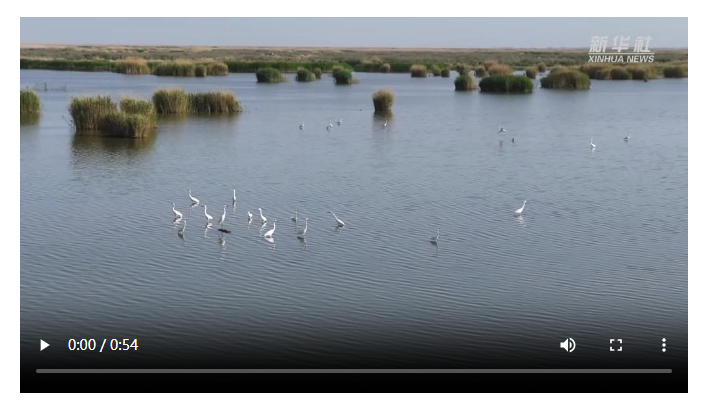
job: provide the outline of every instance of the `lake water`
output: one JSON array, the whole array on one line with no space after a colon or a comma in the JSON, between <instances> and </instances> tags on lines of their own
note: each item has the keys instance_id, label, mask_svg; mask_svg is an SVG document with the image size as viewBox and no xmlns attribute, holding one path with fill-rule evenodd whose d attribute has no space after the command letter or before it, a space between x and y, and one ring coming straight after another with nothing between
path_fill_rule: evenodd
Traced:
<instances>
[{"instance_id":1,"label":"lake water","mask_svg":"<svg viewBox=\"0 0 702 404\"><path fill-rule=\"evenodd\" d=\"M536 89L533 95L511 96L453 92L453 78L411 79L408 74L357 74L359 85L335 86L329 76L315 83L256 84L253 73L201 79L21 70L20 86L48 85L49 91L40 91L43 112L37 123L21 126L21 321L23 356L36 358L39 337L54 345L42 358L64 359L89 366L105 365L105 355L69 352L67 338L139 338L139 353L111 354L130 367L154 360L223 356L238 364L304 367L322 364L365 367L371 357L384 366L413 366L420 362L448 366L529 360L533 366L564 365L558 342L572 336L579 345L573 355L581 365L646 358L646 364L687 357L688 80L593 81L592 90L575 92ZM246 110L233 118L163 119L156 135L143 141L74 134L66 122L70 97L93 95L150 97L156 88L178 86L190 91L233 90ZM371 93L384 86L396 91L395 112L384 129L384 118L374 118ZM257 209L261 206L270 226L278 220L273 244L263 239ZM306 244L296 238L295 209L310 221ZM232 231L221 238L216 224L236 187L237 207L228 206L224 227ZM188 220L183 239L173 224L172 201ZM624 338L627 350L614 360L607 348L610 338ZM215 226L206 230L203 204L215 218ZM202 204L189 209L188 188ZM671 341L664 357L659 348L661 337ZM325 124L342 118L344 123L327 132ZM331 209L347 224L338 230ZM528 199L521 219L512 213ZM441 228L438 247L428 241ZM254 213L252 224L247 224L246 211ZM500 124L509 132L497 136Z\"/></svg>"}]
</instances>

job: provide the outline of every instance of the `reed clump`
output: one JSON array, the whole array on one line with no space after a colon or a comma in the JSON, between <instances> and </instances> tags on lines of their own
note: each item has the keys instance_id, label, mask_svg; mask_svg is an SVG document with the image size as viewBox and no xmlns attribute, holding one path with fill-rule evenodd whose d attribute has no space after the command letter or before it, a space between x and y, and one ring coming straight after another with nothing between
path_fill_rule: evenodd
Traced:
<instances>
[{"instance_id":1,"label":"reed clump","mask_svg":"<svg viewBox=\"0 0 702 404\"><path fill-rule=\"evenodd\" d=\"M599 80L629 80L632 78L632 74L623 67L621 66L612 66L596 71L595 78Z\"/></svg>"},{"instance_id":2,"label":"reed clump","mask_svg":"<svg viewBox=\"0 0 702 404\"><path fill-rule=\"evenodd\" d=\"M455 67L455 69L459 75L464 75L468 73L469 71L468 67L464 64L457 64Z\"/></svg>"},{"instance_id":3,"label":"reed clump","mask_svg":"<svg viewBox=\"0 0 702 404\"><path fill-rule=\"evenodd\" d=\"M468 91L477 89L477 85L476 82L471 75L459 75L454 81L455 91Z\"/></svg>"},{"instance_id":4,"label":"reed clump","mask_svg":"<svg viewBox=\"0 0 702 404\"><path fill-rule=\"evenodd\" d=\"M320 80L322 77L322 72L321 68L317 67L318 68L314 68L313 72L315 76L316 80Z\"/></svg>"},{"instance_id":5,"label":"reed clump","mask_svg":"<svg viewBox=\"0 0 702 404\"><path fill-rule=\"evenodd\" d=\"M20 115L36 114L40 112L40 100L37 94L33 90L27 89L20 89Z\"/></svg>"},{"instance_id":6,"label":"reed clump","mask_svg":"<svg viewBox=\"0 0 702 404\"><path fill-rule=\"evenodd\" d=\"M394 92L387 88L383 88L373 93L372 99L376 113L386 113L391 112L395 97Z\"/></svg>"},{"instance_id":7,"label":"reed clump","mask_svg":"<svg viewBox=\"0 0 702 404\"><path fill-rule=\"evenodd\" d=\"M431 70L433 77L440 77L441 75L441 70L442 70L439 66L433 65L432 65L430 70Z\"/></svg>"},{"instance_id":8,"label":"reed clump","mask_svg":"<svg viewBox=\"0 0 702 404\"><path fill-rule=\"evenodd\" d=\"M257 83L276 83L285 82L286 80L285 76L278 70L273 68L261 68L256 73Z\"/></svg>"},{"instance_id":9,"label":"reed clump","mask_svg":"<svg viewBox=\"0 0 702 404\"><path fill-rule=\"evenodd\" d=\"M446 68L445 68L441 70L441 77L448 78L446 77L450 77L450 69Z\"/></svg>"},{"instance_id":10,"label":"reed clump","mask_svg":"<svg viewBox=\"0 0 702 404\"><path fill-rule=\"evenodd\" d=\"M634 65L628 65L624 68L630 73L633 80L645 80L658 78L660 75L659 71L653 65L647 64L636 64Z\"/></svg>"},{"instance_id":11,"label":"reed clump","mask_svg":"<svg viewBox=\"0 0 702 404\"><path fill-rule=\"evenodd\" d=\"M195 76L198 77L206 77L207 75L207 67L204 65L197 65L195 68Z\"/></svg>"},{"instance_id":12,"label":"reed clump","mask_svg":"<svg viewBox=\"0 0 702 404\"><path fill-rule=\"evenodd\" d=\"M119 104L119 108L121 112L128 114L132 114L141 115L147 117L150 121L155 123L157 115L154 106L150 101L133 98L123 98Z\"/></svg>"},{"instance_id":13,"label":"reed clump","mask_svg":"<svg viewBox=\"0 0 702 404\"><path fill-rule=\"evenodd\" d=\"M188 94L189 100L189 108L188 112L192 114L230 114L242 111L241 105L236 98L233 93L226 91L209 91L211 92L195 93Z\"/></svg>"},{"instance_id":14,"label":"reed clump","mask_svg":"<svg viewBox=\"0 0 702 404\"><path fill-rule=\"evenodd\" d=\"M113 113L117 112L117 105L113 102L109 96L98 96L94 97L78 97L72 99L69 108L70 113L74 127L78 130L96 130L100 129L101 122L107 116Z\"/></svg>"},{"instance_id":15,"label":"reed clump","mask_svg":"<svg viewBox=\"0 0 702 404\"><path fill-rule=\"evenodd\" d=\"M152 97L152 101L157 113L162 115L165 114L185 114L189 112L189 96L183 89L160 89L155 92Z\"/></svg>"},{"instance_id":16,"label":"reed clump","mask_svg":"<svg viewBox=\"0 0 702 404\"><path fill-rule=\"evenodd\" d=\"M207 64L207 75L212 76L225 76L229 74L229 70L227 65L225 63L221 62L217 61L219 62L214 62Z\"/></svg>"},{"instance_id":17,"label":"reed clump","mask_svg":"<svg viewBox=\"0 0 702 404\"><path fill-rule=\"evenodd\" d=\"M315 74L307 69L302 68L297 71L296 77L296 81L301 82L309 82L314 81L317 79ZM321 76L321 71L320 74Z\"/></svg>"},{"instance_id":18,"label":"reed clump","mask_svg":"<svg viewBox=\"0 0 702 404\"><path fill-rule=\"evenodd\" d=\"M542 62L540 63L539 63L537 67L538 71L542 73L546 72L547 68L546 64Z\"/></svg>"},{"instance_id":19,"label":"reed clump","mask_svg":"<svg viewBox=\"0 0 702 404\"><path fill-rule=\"evenodd\" d=\"M383 63L379 68L379 72L384 73L390 73L391 69L391 65L388 63Z\"/></svg>"},{"instance_id":20,"label":"reed clump","mask_svg":"<svg viewBox=\"0 0 702 404\"><path fill-rule=\"evenodd\" d=\"M428 70L426 66L424 65L419 65L415 64L410 67L411 78L412 77L424 78L428 76Z\"/></svg>"},{"instance_id":21,"label":"reed clump","mask_svg":"<svg viewBox=\"0 0 702 404\"><path fill-rule=\"evenodd\" d=\"M508 75L512 74L513 70L512 68L506 65L504 65L497 63L499 64L494 64L492 65L488 68L488 72L490 76L501 75Z\"/></svg>"},{"instance_id":22,"label":"reed clump","mask_svg":"<svg viewBox=\"0 0 702 404\"><path fill-rule=\"evenodd\" d=\"M590 79L596 79L598 72L605 69L609 67L609 65L600 63L588 63L580 66L580 71L588 75Z\"/></svg>"},{"instance_id":23,"label":"reed clump","mask_svg":"<svg viewBox=\"0 0 702 404\"><path fill-rule=\"evenodd\" d=\"M494 75L482 79L479 84L481 92L508 93L531 93L533 90L533 84L532 80L524 76L502 75Z\"/></svg>"},{"instance_id":24,"label":"reed clump","mask_svg":"<svg viewBox=\"0 0 702 404\"><path fill-rule=\"evenodd\" d=\"M688 77L688 64L677 64L675 65L667 66L663 67L662 73L664 78L683 78Z\"/></svg>"},{"instance_id":25,"label":"reed clump","mask_svg":"<svg viewBox=\"0 0 702 404\"><path fill-rule=\"evenodd\" d=\"M150 73L150 69L148 65L146 60L138 58L128 58L117 62L114 69L115 72L130 75L145 75Z\"/></svg>"},{"instance_id":26,"label":"reed clump","mask_svg":"<svg viewBox=\"0 0 702 404\"><path fill-rule=\"evenodd\" d=\"M354 83L353 75L351 70L347 70L343 69L338 71L332 74L337 85L345 85Z\"/></svg>"},{"instance_id":27,"label":"reed clump","mask_svg":"<svg viewBox=\"0 0 702 404\"><path fill-rule=\"evenodd\" d=\"M105 115L99 122L98 129L105 134L112 136L135 138L145 137L154 126L153 121L147 116L139 114L131 114L120 111L114 111Z\"/></svg>"},{"instance_id":28,"label":"reed clump","mask_svg":"<svg viewBox=\"0 0 702 404\"><path fill-rule=\"evenodd\" d=\"M477 77L481 78L486 76L487 75L487 71L483 66L479 66L475 68L475 72L476 76Z\"/></svg>"},{"instance_id":29,"label":"reed clump","mask_svg":"<svg viewBox=\"0 0 702 404\"><path fill-rule=\"evenodd\" d=\"M495 60L488 60L482 63L483 66L486 71L489 71L490 68L495 65L499 65L499 62Z\"/></svg>"},{"instance_id":30,"label":"reed clump","mask_svg":"<svg viewBox=\"0 0 702 404\"><path fill-rule=\"evenodd\" d=\"M153 74L159 76L189 77L192 77L196 75L196 64L191 61L183 60L178 60L171 62L165 62L155 65L152 71Z\"/></svg>"},{"instance_id":31,"label":"reed clump","mask_svg":"<svg viewBox=\"0 0 702 404\"><path fill-rule=\"evenodd\" d=\"M533 67L528 67L525 71L525 75L530 78L533 79L535 79L538 73L538 71L537 67L535 67L531 66Z\"/></svg>"},{"instance_id":32,"label":"reed clump","mask_svg":"<svg viewBox=\"0 0 702 404\"><path fill-rule=\"evenodd\" d=\"M591 81L587 74L575 69L558 69L554 71L552 70L547 77L541 79L541 88L554 89L582 90L591 88Z\"/></svg>"}]
</instances>

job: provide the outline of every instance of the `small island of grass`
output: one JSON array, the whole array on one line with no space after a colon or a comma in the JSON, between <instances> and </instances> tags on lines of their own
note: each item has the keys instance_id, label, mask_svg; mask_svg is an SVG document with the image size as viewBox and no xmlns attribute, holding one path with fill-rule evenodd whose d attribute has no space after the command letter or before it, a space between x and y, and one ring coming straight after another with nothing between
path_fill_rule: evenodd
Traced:
<instances>
[{"instance_id":1,"label":"small island of grass","mask_svg":"<svg viewBox=\"0 0 702 404\"><path fill-rule=\"evenodd\" d=\"M416 78L424 78L428 76L428 70L426 66L422 65L415 65L417 64L410 66L410 71L411 77Z\"/></svg>"},{"instance_id":2,"label":"small island of grass","mask_svg":"<svg viewBox=\"0 0 702 404\"><path fill-rule=\"evenodd\" d=\"M510 93L514 94L519 93L533 93L533 84L532 80L524 76L504 75L500 74L498 75L490 76L482 79L479 84L481 92L492 93Z\"/></svg>"},{"instance_id":3,"label":"small island of grass","mask_svg":"<svg viewBox=\"0 0 702 404\"><path fill-rule=\"evenodd\" d=\"M575 69L568 69L563 68L559 69L555 69L550 72L548 76L541 79L541 87L549 89L585 90L590 89L591 85L590 79L587 74Z\"/></svg>"},{"instance_id":4,"label":"small island of grass","mask_svg":"<svg viewBox=\"0 0 702 404\"><path fill-rule=\"evenodd\" d=\"M455 91L468 91L477 89L477 85L473 79L470 75L459 75L454 81Z\"/></svg>"},{"instance_id":5,"label":"small island of grass","mask_svg":"<svg viewBox=\"0 0 702 404\"><path fill-rule=\"evenodd\" d=\"M20 114L25 115L38 114L40 111L40 100L37 94L33 90L27 89L20 89Z\"/></svg>"},{"instance_id":6,"label":"small island of grass","mask_svg":"<svg viewBox=\"0 0 702 404\"><path fill-rule=\"evenodd\" d=\"M373 94L372 98L376 114L377 113L390 113L393 105L395 96L393 92L386 88L382 88L384 89L380 89Z\"/></svg>"},{"instance_id":7,"label":"small island of grass","mask_svg":"<svg viewBox=\"0 0 702 404\"><path fill-rule=\"evenodd\" d=\"M257 83L276 83L285 82L286 80L285 76L278 70L273 68L260 68L256 73Z\"/></svg>"},{"instance_id":8,"label":"small island of grass","mask_svg":"<svg viewBox=\"0 0 702 404\"><path fill-rule=\"evenodd\" d=\"M312 72L306 69L302 68L297 71L296 77L296 81L301 82L311 82L317 80L316 75ZM321 71L320 74L321 76Z\"/></svg>"}]
</instances>

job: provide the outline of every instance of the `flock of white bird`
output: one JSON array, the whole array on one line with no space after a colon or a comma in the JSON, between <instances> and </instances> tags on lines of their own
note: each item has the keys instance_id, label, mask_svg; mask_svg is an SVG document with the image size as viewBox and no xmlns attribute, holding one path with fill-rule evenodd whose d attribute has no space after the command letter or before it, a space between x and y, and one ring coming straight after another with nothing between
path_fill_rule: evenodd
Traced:
<instances>
[{"instance_id":1,"label":"flock of white bird","mask_svg":"<svg viewBox=\"0 0 702 404\"><path fill-rule=\"evenodd\" d=\"M177 233L183 238L187 224L187 220L180 211L176 210L175 202L173 203L172 210L175 216L174 225L179 224L182 220L182 226ZM229 233L231 232L223 227L226 217L227 207L230 205L224 205L222 214L218 222L219 226L218 230L222 233ZM263 234L263 238L268 241L273 242L273 236L275 232L277 220L274 220L272 229ZM308 228L308 222L309 218L305 218L305 227L297 232L297 237L302 240L306 239ZM211 226L214 217L207 212L207 205L203 205L204 209L204 214L207 228ZM191 203L190 208L196 207L200 205L200 200L194 197L191 190L189 188L188 193ZM263 230L267 223L267 219L263 214L263 210L259 206L258 211ZM337 229L346 225L333 211L327 211L336 219ZM525 200L520 208L514 211L515 216L521 217L524 211L527 200ZM440 235L440 228L437 228L437 235L430 238L431 244L438 244ZM236 206L237 199L236 194L236 189L233 189L232 200L232 206ZM247 210L247 220L249 224L252 222L254 214ZM331 120L330 120L326 127L327 131L331 131L335 127ZM499 125L497 134L506 133L508 130ZM295 214L291 219L293 222L298 223L298 210L296 209ZM590 148L594 151L597 146L593 143L594 139L590 139ZM303 130L305 125L304 121L299 124L299 129ZM341 117L337 122L338 127L342 125L343 120ZM628 135L624 137L624 141L628 142L632 136ZM382 127L387 128L388 123L386 119ZM499 140L500 147L504 141ZM514 136L510 141L515 142Z\"/></svg>"},{"instance_id":2,"label":"flock of white bird","mask_svg":"<svg viewBox=\"0 0 702 404\"><path fill-rule=\"evenodd\" d=\"M172 211L175 217L173 223L176 226L182 223L182 227L179 228L178 233L180 237L184 237L188 219L184 217L183 213L176 209L175 201L172 204ZM236 207L237 200L236 189L233 189L232 198L232 205L225 204L223 208L222 214L218 221L219 228L217 230L222 233L231 233L231 231L222 227L226 219L227 209L230 206ZM277 220L274 220L272 228L263 234L263 238L267 241L274 242L273 237L275 233ZM204 211L204 218L207 229L211 228L214 217L208 213L207 205L203 205ZM297 238L301 240L305 240L307 236L309 218L305 218L305 227L297 232ZM192 195L192 191L189 188L188 195L191 202L190 209L200 206L200 200ZM259 217L261 222L261 230L265 229L268 219L264 216L262 208L258 208ZM333 211L328 211L335 219L337 229L346 225ZM296 208L294 216L291 217L291 221L297 225L300 220L298 217L298 211ZM249 211L247 211L247 222L250 224L253 220L254 215Z\"/></svg>"}]
</instances>

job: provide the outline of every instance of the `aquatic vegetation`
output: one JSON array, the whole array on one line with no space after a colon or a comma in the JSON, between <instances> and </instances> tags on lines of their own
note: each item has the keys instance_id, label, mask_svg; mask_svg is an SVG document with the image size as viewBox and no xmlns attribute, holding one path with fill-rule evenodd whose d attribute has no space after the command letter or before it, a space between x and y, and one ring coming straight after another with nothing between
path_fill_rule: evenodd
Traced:
<instances>
[{"instance_id":1,"label":"aquatic vegetation","mask_svg":"<svg viewBox=\"0 0 702 404\"><path fill-rule=\"evenodd\" d=\"M430 69L434 77L440 77L441 75L441 69L439 66L433 65L432 65Z\"/></svg>"},{"instance_id":2,"label":"aquatic vegetation","mask_svg":"<svg viewBox=\"0 0 702 404\"><path fill-rule=\"evenodd\" d=\"M307 69L302 68L297 71L296 78L297 82L309 82L317 80L316 75ZM320 72L320 77L321 75L321 70Z\"/></svg>"},{"instance_id":3,"label":"aquatic vegetation","mask_svg":"<svg viewBox=\"0 0 702 404\"><path fill-rule=\"evenodd\" d=\"M683 78L688 77L688 67L687 63L683 64L679 64L668 66L664 66L662 70L663 77L668 78Z\"/></svg>"},{"instance_id":4,"label":"aquatic vegetation","mask_svg":"<svg viewBox=\"0 0 702 404\"><path fill-rule=\"evenodd\" d=\"M382 88L375 92L372 97L373 102L376 113L384 113L391 112L392 107L394 103L395 95L391 90L386 88Z\"/></svg>"},{"instance_id":5,"label":"aquatic vegetation","mask_svg":"<svg viewBox=\"0 0 702 404\"><path fill-rule=\"evenodd\" d=\"M532 80L524 76L502 75L496 75L492 76L486 77L480 81L479 86L482 92L511 93L531 93L533 90L533 84Z\"/></svg>"},{"instance_id":6,"label":"aquatic vegetation","mask_svg":"<svg viewBox=\"0 0 702 404\"><path fill-rule=\"evenodd\" d=\"M455 69L458 73L460 75L464 75L468 73L469 71L468 66L467 66L464 64L457 64L455 67Z\"/></svg>"},{"instance_id":7,"label":"aquatic vegetation","mask_svg":"<svg viewBox=\"0 0 702 404\"><path fill-rule=\"evenodd\" d=\"M571 90L580 89L589 89L591 85L590 79L587 74L575 69L562 69L552 70L547 77L541 79L541 87L551 89L567 89Z\"/></svg>"},{"instance_id":8,"label":"aquatic vegetation","mask_svg":"<svg viewBox=\"0 0 702 404\"><path fill-rule=\"evenodd\" d=\"M332 67L332 76L337 73L341 71L346 69L344 66L336 65ZM350 70L352 69L347 69Z\"/></svg>"},{"instance_id":9,"label":"aquatic vegetation","mask_svg":"<svg viewBox=\"0 0 702 404\"><path fill-rule=\"evenodd\" d=\"M324 61L309 62L291 61L272 61L226 60L223 62L226 63L231 73L255 73L259 70L265 68L272 68L284 73L296 73L299 68L304 68L313 71L317 68L322 72L331 71L333 67L338 65L343 68L351 69L350 65L343 63Z\"/></svg>"},{"instance_id":10,"label":"aquatic vegetation","mask_svg":"<svg viewBox=\"0 0 702 404\"><path fill-rule=\"evenodd\" d=\"M341 69L343 70L337 70L333 75L336 84L339 85L345 85L354 83L354 81L352 72L353 71Z\"/></svg>"},{"instance_id":11,"label":"aquatic vegetation","mask_svg":"<svg viewBox=\"0 0 702 404\"><path fill-rule=\"evenodd\" d=\"M606 64L596 63L588 63L580 66L580 71L588 75L589 79L596 79L598 72L605 69L610 66Z\"/></svg>"},{"instance_id":12,"label":"aquatic vegetation","mask_svg":"<svg viewBox=\"0 0 702 404\"><path fill-rule=\"evenodd\" d=\"M538 71L537 67L532 67L534 66L527 68L525 71L525 75L530 78L533 79L535 79L537 75Z\"/></svg>"},{"instance_id":13,"label":"aquatic vegetation","mask_svg":"<svg viewBox=\"0 0 702 404\"><path fill-rule=\"evenodd\" d=\"M488 68L488 72L490 76L501 75L508 75L512 74L513 70L511 67L505 65L499 64L495 63L497 64L493 64Z\"/></svg>"},{"instance_id":14,"label":"aquatic vegetation","mask_svg":"<svg viewBox=\"0 0 702 404\"><path fill-rule=\"evenodd\" d=\"M257 83L276 83L285 82L286 80L285 76L278 70L273 68L261 68L256 73Z\"/></svg>"},{"instance_id":15,"label":"aquatic vegetation","mask_svg":"<svg viewBox=\"0 0 702 404\"><path fill-rule=\"evenodd\" d=\"M322 72L321 68L317 67L313 69L313 71L316 80L320 80L322 76Z\"/></svg>"},{"instance_id":16,"label":"aquatic vegetation","mask_svg":"<svg viewBox=\"0 0 702 404\"><path fill-rule=\"evenodd\" d=\"M109 96L97 96L95 97L77 97L72 99L69 108L70 113L74 127L78 130L95 130L99 129L101 121L108 115L117 111L117 105L113 102Z\"/></svg>"},{"instance_id":17,"label":"aquatic vegetation","mask_svg":"<svg viewBox=\"0 0 702 404\"><path fill-rule=\"evenodd\" d=\"M207 75L207 67L204 65L197 65L195 68L195 76L198 77L206 77Z\"/></svg>"},{"instance_id":18,"label":"aquatic vegetation","mask_svg":"<svg viewBox=\"0 0 702 404\"><path fill-rule=\"evenodd\" d=\"M105 115L99 122L98 129L102 132L108 135L113 136L137 138L145 137L153 127L153 121L147 116L140 114L131 114L119 111L114 111Z\"/></svg>"},{"instance_id":19,"label":"aquatic vegetation","mask_svg":"<svg viewBox=\"0 0 702 404\"><path fill-rule=\"evenodd\" d=\"M471 75L459 75L454 81L455 91L468 91L477 89L477 85L475 81Z\"/></svg>"},{"instance_id":20,"label":"aquatic vegetation","mask_svg":"<svg viewBox=\"0 0 702 404\"><path fill-rule=\"evenodd\" d=\"M189 104L190 103L188 94L183 89L160 89L155 92L152 97L153 104L158 114L184 114L189 112Z\"/></svg>"},{"instance_id":21,"label":"aquatic vegetation","mask_svg":"<svg viewBox=\"0 0 702 404\"><path fill-rule=\"evenodd\" d=\"M632 74L623 67L619 66L612 66L596 71L595 78L599 80L629 80L632 78Z\"/></svg>"},{"instance_id":22,"label":"aquatic vegetation","mask_svg":"<svg viewBox=\"0 0 702 404\"><path fill-rule=\"evenodd\" d=\"M146 61L147 60L142 59L129 57L121 61L116 62L114 69L115 72L130 75L144 75L150 73L150 69Z\"/></svg>"},{"instance_id":23,"label":"aquatic vegetation","mask_svg":"<svg viewBox=\"0 0 702 404\"><path fill-rule=\"evenodd\" d=\"M135 114L144 116L148 118L153 122L157 121L156 120L156 111L153 104L150 101L133 98L123 98L119 104L120 111L129 114Z\"/></svg>"},{"instance_id":24,"label":"aquatic vegetation","mask_svg":"<svg viewBox=\"0 0 702 404\"><path fill-rule=\"evenodd\" d=\"M107 72L114 71L116 67L116 62L100 59L85 60L85 59L76 60L54 59L32 59L20 58L20 69L42 69L49 70L72 71L101 72Z\"/></svg>"},{"instance_id":25,"label":"aquatic vegetation","mask_svg":"<svg viewBox=\"0 0 702 404\"><path fill-rule=\"evenodd\" d=\"M20 114L23 115L32 114L36 114L40 112L40 100L37 94L33 90L27 89L20 89Z\"/></svg>"},{"instance_id":26,"label":"aquatic vegetation","mask_svg":"<svg viewBox=\"0 0 702 404\"><path fill-rule=\"evenodd\" d=\"M229 74L229 69L227 65L220 61L215 62L207 63L207 75L212 76L225 76Z\"/></svg>"},{"instance_id":27,"label":"aquatic vegetation","mask_svg":"<svg viewBox=\"0 0 702 404\"><path fill-rule=\"evenodd\" d=\"M389 73L391 70L391 65L388 63L383 63L379 68L379 72L384 73Z\"/></svg>"},{"instance_id":28,"label":"aquatic vegetation","mask_svg":"<svg viewBox=\"0 0 702 404\"><path fill-rule=\"evenodd\" d=\"M480 66L475 68L475 75L480 78L485 77L487 74L487 70L482 66Z\"/></svg>"},{"instance_id":29,"label":"aquatic vegetation","mask_svg":"<svg viewBox=\"0 0 702 404\"><path fill-rule=\"evenodd\" d=\"M410 71L411 77L415 77L424 78L428 76L428 70L426 66L422 65L413 65L410 67Z\"/></svg>"},{"instance_id":30,"label":"aquatic vegetation","mask_svg":"<svg viewBox=\"0 0 702 404\"><path fill-rule=\"evenodd\" d=\"M495 65L499 65L499 62L496 60L488 60L482 63L483 66L486 71L489 71L490 68Z\"/></svg>"},{"instance_id":31,"label":"aquatic vegetation","mask_svg":"<svg viewBox=\"0 0 702 404\"><path fill-rule=\"evenodd\" d=\"M157 64L152 68L152 74L159 76L191 77L196 76L196 65L194 62L187 60L177 60L172 62L165 62Z\"/></svg>"},{"instance_id":32,"label":"aquatic vegetation","mask_svg":"<svg viewBox=\"0 0 702 404\"><path fill-rule=\"evenodd\" d=\"M547 65L545 63L541 62L542 63L539 63L537 67L538 71L542 73L546 72L547 68Z\"/></svg>"},{"instance_id":33,"label":"aquatic vegetation","mask_svg":"<svg viewBox=\"0 0 702 404\"><path fill-rule=\"evenodd\" d=\"M192 114L229 114L242 111L241 105L236 98L233 93L226 91L210 91L212 92L196 93L192 93L188 94L189 98L189 108L188 112Z\"/></svg>"},{"instance_id":34,"label":"aquatic vegetation","mask_svg":"<svg viewBox=\"0 0 702 404\"><path fill-rule=\"evenodd\" d=\"M633 65L628 65L624 67L631 75L633 80L643 80L654 79L660 77L660 71L654 66L650 64L637 64Z\"/></svg>"},{"instance_id":35,"label":"aquatic vegetation","mask_svg":"<svg viewBox=\"0 0 702 404\"><path fill-rule=\"evenodd\" d=\"M441 70L441 77L450 77L450 69L446 68L445 68Z\"/></svg>"}]
</instances>

